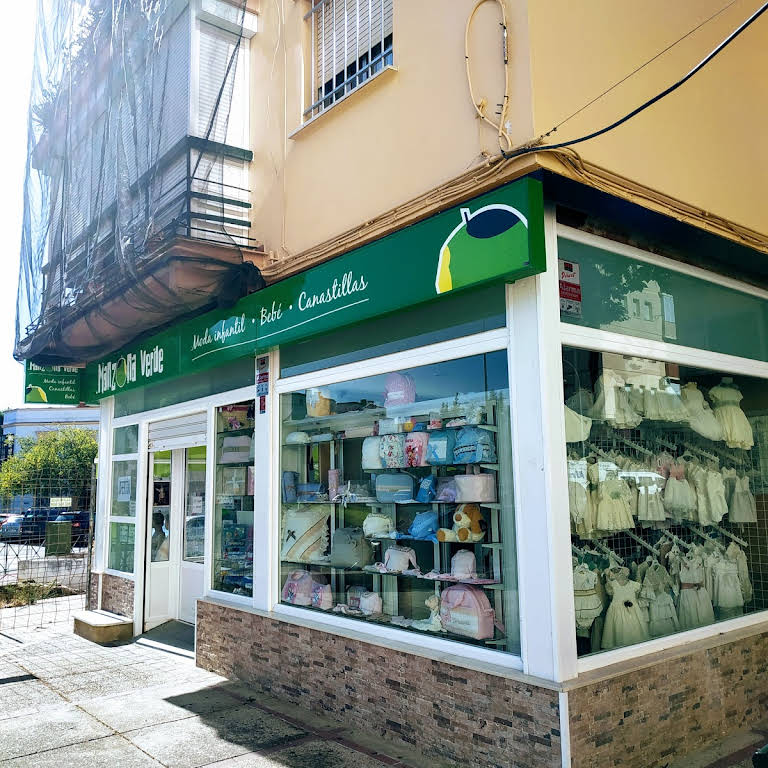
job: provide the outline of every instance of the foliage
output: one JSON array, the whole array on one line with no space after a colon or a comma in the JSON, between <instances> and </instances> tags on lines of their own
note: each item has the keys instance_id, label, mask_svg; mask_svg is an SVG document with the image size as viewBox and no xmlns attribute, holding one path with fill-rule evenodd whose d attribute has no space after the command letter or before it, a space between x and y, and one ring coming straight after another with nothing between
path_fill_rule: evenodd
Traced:
<instances>
[{"instance_id":1,"label":"foliage","mask_svg":"<svg viewBox=\"0 0 768 768\"><path fill-rule=\"evenodd\" d=\"M92 430L69 427L54 431L42 433L37 439L25 438L20 439L21 452L5 461L0 469L0 496L6 499L18 494L32 494L36 499L35 504L45 504L51 495L73 496L73 504L81 508L88 503L88 490L91 481L93 461L97 453L97 440Z\"/></svg>"}]
</instances>

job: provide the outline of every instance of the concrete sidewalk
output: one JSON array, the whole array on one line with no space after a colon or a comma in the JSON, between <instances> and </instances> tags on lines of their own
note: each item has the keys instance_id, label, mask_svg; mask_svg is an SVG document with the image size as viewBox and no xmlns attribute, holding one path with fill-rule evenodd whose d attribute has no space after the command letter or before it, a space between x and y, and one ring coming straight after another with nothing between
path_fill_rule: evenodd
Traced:
<instances>
[{"instance_id":1,"label":"concrete sidewalk","mask_svg":"<svg viewBox=\"0 0 768 768\"><path fill-rule=\"evenodd\" d=\"M427 766L421 757L405 754L393 745L382 745L362 734L354 734L331 722L291 708L195 667L189 652L142 641L111 648L100 647L74 635L69 628L56 625L33 631L0 630L0 767L68 768L74 766L121 768L144 766L246 768L380 768L384 766Z\"/></svg>"}]
</instances>

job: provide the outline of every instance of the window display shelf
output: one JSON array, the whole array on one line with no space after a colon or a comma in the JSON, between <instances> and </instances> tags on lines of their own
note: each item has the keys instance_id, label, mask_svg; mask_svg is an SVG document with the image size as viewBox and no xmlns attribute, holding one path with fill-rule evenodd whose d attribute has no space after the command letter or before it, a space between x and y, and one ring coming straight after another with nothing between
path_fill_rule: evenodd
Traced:
<instances>
[{"instance_id":1,"label":"window display shelf","mask_svg":"<svg viewBox=\"0 0 768 768\"><path fill-rule=\"evenodd\" d=\"M241 428L228 430L222 430L217 433L219 437L232 436L252 436L254 432L254 427L245 427Z\"/></svg>"},{"instance_id":2,"label":"window display shelf","mask_svg":"<svg viewBox=\"0 0 768 768\"><path fill-rule=\"evenodd\" d=\"M253 466L255 462L252 458L251 460L246 461L230 462L218 462L216 467L246 467Z\"/></svg>"}]
</instances>

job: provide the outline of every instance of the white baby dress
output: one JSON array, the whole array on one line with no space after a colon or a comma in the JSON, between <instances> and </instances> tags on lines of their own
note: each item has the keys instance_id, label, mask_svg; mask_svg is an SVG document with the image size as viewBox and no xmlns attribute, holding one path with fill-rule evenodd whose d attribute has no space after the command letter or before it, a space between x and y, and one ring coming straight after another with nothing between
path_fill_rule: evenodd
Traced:
<instances>
[{"instance_id":1,"label":"white baby dress","mask_svg":"<svg viewBox=\"0 0 768 768\"><path fill-rule=\"evenodd\" d=\"M643 589L641 595L648 603L649 619L649 633L651 637L659 637L680 631L677 613L672 596L673 586L673 581L665 568L659 562L655 561L648 565L643 580Z\"/></svg>"},{"instance_id":2,"label":"white baby dress","mask_svg":"<svg viewBox=\"0 0 768 768\"><path fill-rule=\"evenodd\" d=\"M565 405L564 410L566 443L582 442L588 439L591 430L592 422L591 418L580 414Z\"/></svg>"},{"instance_id":3,"label":"white baby dress","mask_svg":"<svg viewBox=\"0 0 768 768\"><path fill-rule=\"evenodd\" d=\"M722 383L710 389L709 396L713 403L715 415L722 428L726 444L731 448L751 449L754 444L754 440L752 428L745 414L740 405L743 396L740 391L727 380L723 379Z\"/></svg>"},{"instance_id":4,"label":"white baby dress","mask_svg":"<svg viewBox=\"0 0 768 768\"><path fill-rule=\"evenodd\" d=\"M641 423L642 417L631 405L625 381L617 372L606 368L598 379L595 385L595 391L597 395L591 414L594 419L603 420L617 429L632 429Z\"/></svg>"},{"instance_id":5,"label":"white baby dress","mask_svg":"<svg viewBox=\"0 0 768 768\"><path fill-rule=\"evenodd\" d=\"M602 638L602 648L607 650L645 641L650 638L647 620L642 611L639 601L642 588L641 584L628 578L628 569L614 567L606 570L606 590L611 599L606 615Z\"/></svg>"},{"instance_id":6,"label":"white baby dress","mask_svg":"<svg viewBox=\"0 0 768 768\"><path fill-rule=\"evenodd\" d=\"M687 412L689 425L691 429L707 439L715 441L724 439L723 429L721 425L695 382L689 382L681 389L681 398Z\"/></svg>"},{"instance_id":7,"label":"white baby dress","mask_svg":"<svg viewBox=\"0 0 768 768\"><path fill-rule=\"evenodd\" d=\"M748 475L741 477L736 476L734 488L729 509L729 521L732 523L757 523L756 502L755 498L750 489L750 483Z\"/></svg>"},{"instance_id":8,"label":"white baby dress","mask_svg":"<svg viewBox=\"0 0 768 768\"><path fill-rule=\"evenodd\" d=\"M711 597L704 586L705 575L703 559L698 555L693 553L688 553L679 560L679 579L681 586L678 602L678 617L681 630L686 630L714 623L714 614Z\"/></svg>"},{"instance_id":9,"label":"white baby dress","mask_svg":"<svg viewBox=\"0 0 768 768\"><path fill-rule=\"evenodd\" d=\"M610 473L604 480L600 481L598 488L598 500L595 529L602 531L614 531L634 528L634 522L631 512L630 501L633 494L626 482L614 473Z\"/></svg>"},{"instance_id":10,"label":"white baby dress","mask_svg":"<svg viewBox=\"0 0 768 768\"><path fill-rule=\"evenodd\" d=\"M594 620L602 613L604 607L602 591L599 587L599 574L591 569L585 564L578 564L573 571L574 595L577 635L584 637L589 637Z\"/></svg>"}]
</instances>

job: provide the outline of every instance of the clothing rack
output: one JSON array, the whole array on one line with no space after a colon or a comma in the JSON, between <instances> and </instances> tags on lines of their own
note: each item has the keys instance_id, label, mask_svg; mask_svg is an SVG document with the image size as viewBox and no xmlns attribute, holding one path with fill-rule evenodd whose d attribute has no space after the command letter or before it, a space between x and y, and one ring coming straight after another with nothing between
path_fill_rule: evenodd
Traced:
<instances>
[{"instance_id":1,"label":"clothing rack","mask_svg":"<svg viewBox=\"0 0 768 768\"><path fill-rule=\"evenodd\" d=\"M687 527L692 531L706 540L712 542L719 548L724 552L726 548L722 544L711 537L702 529L697 525L693 524L689 522L684 522L685 526Z\"/></svg>"},{"instance_id":2,"label":"clothing rack","mask_svg":"<svg viewBox=\"0 0 768 768\"><path fill-rule=\"evenodd\" d=\"M701 448L695 445L688 442L683 442L684 447L693 453L719 463L720 457Z\"/></svg>"},{"instance_id":3,"label":"clothing rack","mask_svg":"<svg viewBox=\"0 0 768 768\"><path fill-rule=\"evenodd\" d=\"M660 555L660 551L644 540L638 535L631 531L628 530L623 532L629 537L651 552L657 557L661 556Z\"/></svg>"},{"instance_id":4,"label":"clothing rack","mask_svg":"<svg viewBox=\"0 0 768 768\"><path fill-rule=\"evenodd\" d=\"M594 546L598 549L610 559L614 559L618 564L623 565L625 561L620 557L612 550L601 542L596 541L592 539Z\"/></svg>"},{"instance_id":5,"label":"clothing rack","mask_svg":"<svg viewBox=\"0 0 768 768\"><path fill-rule=\"evenodd\" d=\"M743 539L737 536L721 526L715 523L710 523L710 527L716 530L723 535L732 540L738 544L743 547L747 547L748 543Z\"/></svg>"},{"instance_id":6,"label":"clothing rack","mask_svg":"<svg viewBox=\"0 0 768 768\"><path fill-rule=\"evenodd\" d=\"M671 442L657 436L652 439L658 444L671 450L676 452L678 450L678 446Z\"/></svg>"},{"instance_id":7,"label":"clothing rack","mask_svg":"<svg viewBox=\"0 0 768 768\"><path fill-rule=\"evenodd\" d=\"M670 539L675 543L682 547L689 552L692 548L692 545L686 542L668 530L664 529L661 534Z\"/></svg>"},{"instance_id":8,"label":"clothing rack","mask_svg":"<svg viewBox=\"0 0 768 768\"><path fill-rule=\"evenodd\" d=\"M595 453L600 456L606 459L611 460L608 454L592 442L588 442L587 444L590 449Z\"/></svg>"},{"instance_id":9,"label":"clothing rack","mask_svg":"<svg viewBox=\"0 0 768 768\"><path fill-rule=\"evenodd\" d=\"M633 441L624 437L618 436L618 439L623 443L634 450L638 452L652 457L654 455L653 452Z\"/></svg>"}]
</instances>

